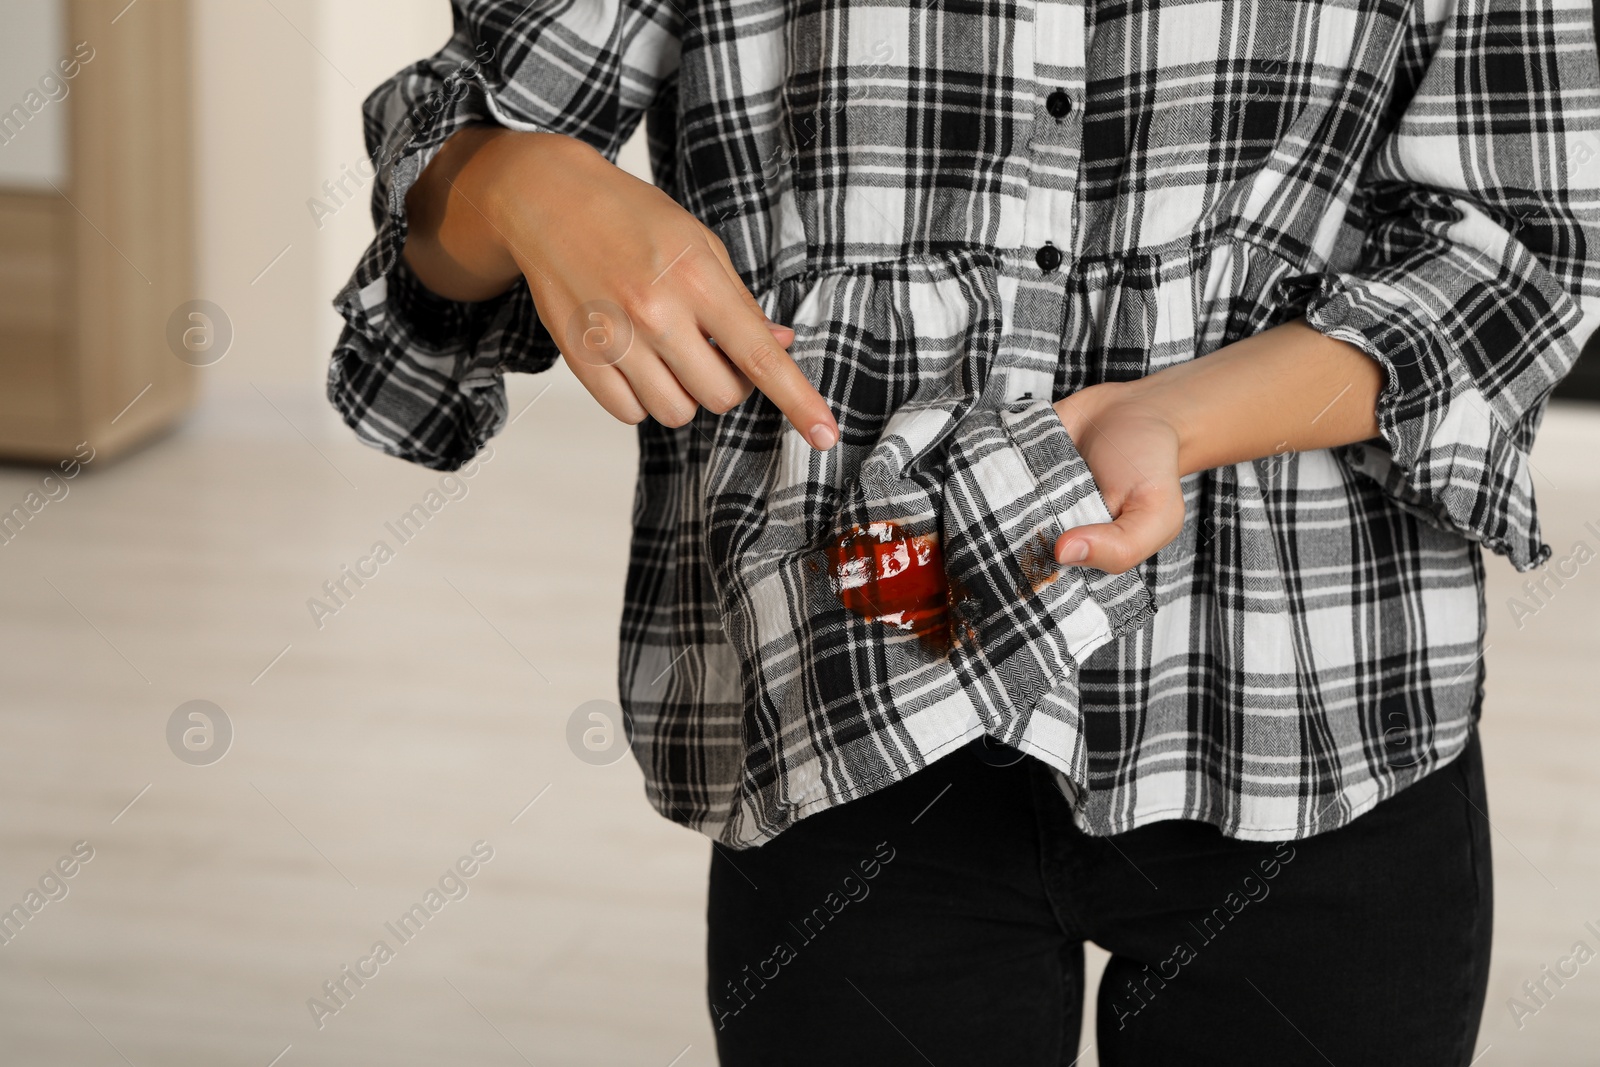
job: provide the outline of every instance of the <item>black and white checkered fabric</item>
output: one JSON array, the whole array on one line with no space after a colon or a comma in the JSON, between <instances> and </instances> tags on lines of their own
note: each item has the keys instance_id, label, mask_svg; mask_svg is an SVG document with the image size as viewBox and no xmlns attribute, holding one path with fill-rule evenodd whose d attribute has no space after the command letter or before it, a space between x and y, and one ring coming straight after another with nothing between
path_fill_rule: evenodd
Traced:
<instances>
[{"instance_id":1,"label":"black and white checkered fabric","mask_svg":"<svg viewBox=\"0 0 1600 1067\"><path fill-rule=\"evenodd\" d=\"M613 157L644 118L658 184L718 234L766 312L798 333L791 352L839 416L841 445L813 453L763 396L678 429L641 425L641 460L619 679L652 803L665 815L739 848L763 843L804 816L874 791L985 733L1050 763L1086 831L1104 835L1169 817L1204 820L1241 839L1288 839L1338 827L1461 752L1481 694L1483 544L1524 570L1545 560L1527 455L1547 397L1600 319L1600 92L1589 3L1485 0L521 0L455 3L455 37L439 54L399 73L366 101L379 233L336 303L348 322L333 357L328 396L365 442L437 470L460 467L506 422L503 373L543 371L560 355L524 288L473 306L428 294L403 266L404 193L447 136L473 122L573 135ZM1050 402L1096 381L1133 379L1300 316L1382 363L1381 438L1350 448L1280 455L1187 477L1185 530L1155 558L1124 577L1053 567L1048 549L1061 529L1106 518L1105 505ZM894 614L869 617L842 604L837 546L857 532L899 530L911 546L938 546L950 581L944 645Z\"/></svg>"}]
</instances>

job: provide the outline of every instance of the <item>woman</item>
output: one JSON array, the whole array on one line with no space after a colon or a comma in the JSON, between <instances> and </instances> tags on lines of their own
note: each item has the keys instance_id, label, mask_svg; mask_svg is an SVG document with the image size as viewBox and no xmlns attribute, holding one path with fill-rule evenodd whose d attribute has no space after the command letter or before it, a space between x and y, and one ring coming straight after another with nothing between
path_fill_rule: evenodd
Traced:
<instances>
[{"instance_id":1,"label":"woman","mask_svg":"<svg viewBox=\"0 0 1600 1067\"><path fill-rule=\"evenodd\" d=\"M1064 1063L1077 1058L1085 938L1113 953L1098 995L1101 1063L1469 1063L1486 986L1492 908L1478 719L1483 623L1481 544L1526 570L1548 557L1536 520L1528 453L1545 401L1597 323L1597 71L1587 8L1465 0L1253 3L1242 0L521 0L456 4L454 39L366 101L378 235L337 303L348 323L334 356L328 395L363 440L426 467L460 467L506 422L503 374L566 364L609 413L639 427L641 458L619 684L652 804L712 838L709 1005L723 1063ZM639 120L647 121L655 187L611 164Z\"/></svg>"}]
</instances>

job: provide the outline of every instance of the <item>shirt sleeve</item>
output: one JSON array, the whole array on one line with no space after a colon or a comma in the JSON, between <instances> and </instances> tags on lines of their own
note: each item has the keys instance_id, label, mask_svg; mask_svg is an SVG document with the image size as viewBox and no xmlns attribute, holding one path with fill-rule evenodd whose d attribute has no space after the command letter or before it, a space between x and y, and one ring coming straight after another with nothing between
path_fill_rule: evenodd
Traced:
<instances>
[{"instance_id":1,"label":"shirt sleeve","mask_svg":"<svg viewBox=\"0 0 1600 1067\"><path fill-rule=\"evenodd\" d=\"M374 170L372 207L376 234L334 304L345 321L330 362L326 396L359 439L392 455L433 469L456 470L470 460L507 421L504 373L545 371L559 358L559 347L540 321L526 285L519 284L494 299L471 303L446 300L424 288L400 256L407 235L406 193L449 136L469 125L494 124L522 131L559 133L583 139L613 161L643 115L677 73L679 41L675 6L648 0L521 0L486 2L455 1L453 37L437 54L402 70L378 87L364 102L365 140Z\"/></svg>"},{"instance_id":2,"label":"shirt sleeve","mask_svg":"<svg viewBox=\"0 0 1600 1067\"><path fill-rule=\"evenodd\" d=\"M1547 400L1600 320L1595 254L1600 248L1600 131L1593 22L1587 0L1542 0L1533 4L1481 0L1417 4L1429 21L1402 50L1400 83L1415 90L1391 106L1394 119L1366 167L1356 201L1366 218L1365 242L1354 269L1310 276L1305 319L1319 331L1359 347L1382 365L1385 381L1376 408L1382 438L1338 450L1351 468L1373 479L1398 503L1426 520L1507 556L1518 570L1529 570L1550 556L1537 522L1530 451Z\"/></svg>"}]
</instances>

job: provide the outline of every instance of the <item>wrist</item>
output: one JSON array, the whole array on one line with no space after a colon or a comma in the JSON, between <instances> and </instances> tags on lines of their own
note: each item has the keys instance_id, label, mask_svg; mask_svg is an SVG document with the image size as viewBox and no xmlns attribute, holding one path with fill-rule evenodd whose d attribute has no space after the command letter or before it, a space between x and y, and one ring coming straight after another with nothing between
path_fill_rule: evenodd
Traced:
<instances>
[{"instance_id":1,"label":"wrist","mask_svg":"<svg viewBox=\"0 0 1600 1067\"><path fill-rule=\"evenodd\" d=\"M1164 425L1170 432L1178 450L1180 476L1205 468L1193 465L1201 461L1199 444L1196 440L1196 418L1178 375L1163 377L1165 371L1133 381L1106 382L1087 387L1058 402L1056 408L1080 452L1093 450L1102 427L1118 424L1126 414L1146 424L1154 422Z\"/></svg>"},{"instance_id":2,"label":"wrist","mask_svg":"<svg viewBox=\"0 0 1600 1067\"><path fill-rule=\"evenodd\" d=\"M557 133L515 131L497 127L484 127L477 143L469 145L470 156L463 167L464 190L480 208L487 231L486 235L511 263L524 256L540 235L549 231L550 212L560 210L570 199L561 191L562 183L574 180L589 184L584 172L598 163L610 165L598 151L580 139Z\"/></svg>"},{"instance_id":3,"label":"wrist","mask_svg":"<svg viewBox=\"0 0 1600 1067\"><path fill-rule=\"evenodd\" d=\"M591 158L604 159L585 143L563 135L514 131L496 126L483 125L464 128L451 136L424 170L405 198L410 226L403 256L426 288L449 300L476 302L498 296L522 280L539 239L551 226L544 212L565 201L558 182Z\"/></svg>"},{"instance_id":4,"label":"wrist","mask_svg":"<svg viewBox=\"0 0 1600 1067\"><path fill-rule=\"evenodd\" d=\"M1204 412L1196 408L1196 392L1187 382L1181 364L1125 384L1126 392L1122 402L1136 407L1167 425L1172 431L1177 447L1177 460L1180 477L1206 468L1210 465L1203 453L1207 444L1200 423Z\"/></svg>"}]
</instances>

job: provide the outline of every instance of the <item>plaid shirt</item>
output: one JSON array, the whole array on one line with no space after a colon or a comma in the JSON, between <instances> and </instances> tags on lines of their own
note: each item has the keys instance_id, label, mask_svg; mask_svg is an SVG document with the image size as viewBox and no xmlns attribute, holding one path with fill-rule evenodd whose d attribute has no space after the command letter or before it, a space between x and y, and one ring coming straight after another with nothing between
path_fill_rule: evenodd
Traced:
<instances>
[{"instance_id":1,"label":"plaid shirt","mask_svg":"<svg viewBox=\"0 0 1600 1067\"><path fill-rule=\"evenodd\" d=\"M402 263L405 192L448 135L473 122L568 134L614 155L643 118L658 184L718 234L764 311L797 331L791 353L837 414L842 442L813 453L762 395L677 429L643 423L619 685L652 804L663 814L736 848L760 844L807 815L871 792L984 735L1048 762L1086 832L1105 835L1170 817L1204 820L1241 839L1290 839L1338 827L1460 753L1479 708L1484 617L1481 544L1525 570L1545 560L1528 453L1547 398L1598 321L1600 285L1588 246L1600 237L1600 86L1587 0L1347 0L1293 3L1234 0L518 0L455 3L455 36L440 53L398 73L365 102L378 234L336 304L348 322L333 357L328 396L364 442L444 471L466 463L506 421L503 373L544 371L560 355L523 286L482 304L453 304L425 291ZM1060 530L1109 516L1051 401L1098 381L1134 379L1300 316L1381 363L1380 437L1351 447L1274 456L1186 477L1183 533L1154 558L1123 576L1055 566L1049 551Z\"/></svg>"}]
</instances>

